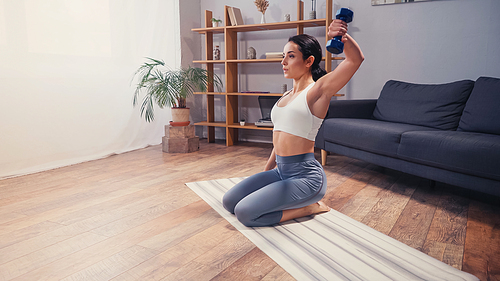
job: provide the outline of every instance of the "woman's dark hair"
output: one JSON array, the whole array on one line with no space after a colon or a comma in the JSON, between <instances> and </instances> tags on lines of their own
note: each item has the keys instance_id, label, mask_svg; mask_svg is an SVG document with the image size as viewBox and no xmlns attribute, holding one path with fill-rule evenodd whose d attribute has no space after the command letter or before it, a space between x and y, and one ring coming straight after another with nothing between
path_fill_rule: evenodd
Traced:
<instances>
[{"instance_id":1,"label":"woman's dark hair","mask_svg":"<svg viewBox=\"0 0 500 281\"><path fill-rule=\"evenodd\" d=\"M320 63L322 59L322 51L321 46L315 37L305 34L301 34L290 37L288 41L297 44L300 52L303 54L303 60L305 60L312 55L314 57L314 61L311 67L311 71L313 80L316 81L321 77L328 73L320 67Z\"/></svg>"}]
</instances>

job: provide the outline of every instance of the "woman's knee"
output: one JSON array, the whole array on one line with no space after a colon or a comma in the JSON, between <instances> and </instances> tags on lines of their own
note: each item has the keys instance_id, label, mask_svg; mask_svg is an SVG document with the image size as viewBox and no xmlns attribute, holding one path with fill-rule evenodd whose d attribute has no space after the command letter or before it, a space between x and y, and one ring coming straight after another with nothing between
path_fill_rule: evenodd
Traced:
<instances>
[{"instance_id":1,"label":"woman's knee","mask_svg":"<svg viewBox=\"0 0 500 281\"><path fill-rule=\"evenodd\" d=\"M237 219L244 225L248 227L255 226L253 225L254 221L252 221L256 218L255 214L253 210L247 206L243 204L238 204L234 209L234 213Z\"/></svg>"},{"instance_id":2,"label":"woman's knee","mask_svg":"<svg viewBox=\"0 0 500 281\"><path fill-rule=\"evenodd\" d=\"M235 207L238 202L234 197L230 191L229 191L225 193L222 199L222 203L224 208L232 214L234 214L235 210Z\"/></svg>"}]
</instances>

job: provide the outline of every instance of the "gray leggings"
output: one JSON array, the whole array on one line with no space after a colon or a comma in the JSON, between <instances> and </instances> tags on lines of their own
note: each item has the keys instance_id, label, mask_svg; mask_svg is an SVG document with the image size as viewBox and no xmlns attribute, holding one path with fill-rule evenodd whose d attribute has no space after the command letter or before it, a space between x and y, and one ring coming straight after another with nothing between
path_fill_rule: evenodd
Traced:
<instances>
[{"instance_id":1,"label":"gray leggings","mask_svg":"<svg viewBox=\"0 0 500 281\"><path fill-rule=\"evenodd\" d=\"M325 195L327 187L326 176L321 165L314 157L313 153L304 154L284 157L276 156L277 167L275 169L259 173L249 177L238 183L225 194L223 198L223 205L226 210L236 215L237 219L246 226L250 227L259 226L267 226L280 222L282 216L283 210L301 208L319 201Z\"/></svg>"}]
</instances>

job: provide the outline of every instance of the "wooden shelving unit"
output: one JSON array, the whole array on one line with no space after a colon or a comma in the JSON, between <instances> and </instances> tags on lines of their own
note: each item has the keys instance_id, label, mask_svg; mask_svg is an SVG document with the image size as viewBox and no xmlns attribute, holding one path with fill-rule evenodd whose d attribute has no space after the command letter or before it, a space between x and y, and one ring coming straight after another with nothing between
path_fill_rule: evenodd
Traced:
<instances>
[{"instance_id":1,"label":"wooden shelving unit","mask_svg":"<svg viewBox=\"0 0 500 281\"><path fill-rule=\"evenodd\" d=\"M226 92L214 92L214 87L210 85L207 92L198 92L194 94L202 94L207 96L207 121L194 123L194 125L204 126L208 126L208 142L215 142L215 127L226 127L226 145L230 146L238 141L238 129L273 130L269 127L258 127L251 123L246 123L245 126L241 126L238 121L238 96L259 96L263 95L274 96L281 96L281 93L238 93L238 64L251 63L280 63L282 59L238 59L237 54L237 36L238 32L249 32L290 29L296 29L298 34L302 34L305 27L313 27L324 26L326 35L328 32L328 27L332 20L332 0L326 0L326 19L303 20L304 5L302 0L297 0L297 11L298 19L294 21L260 24L229 26L228 6L224 6L224 27L212 27L212 11L205 10L205 27L192 29L192 31L205 35L205 60L195 60L194 63L205 64L208 71L213 71L215 64L224 64L225 68L225 82ZM225 96L226 106L226 121L214 121L214 95L221 95ZM213 60L213 34L224 34L225 60ZM326 55L323 59L325 62L325 70L328 72L332 71L331 60L342 60L342 57L334 57L329 53L325 51ZM325 39L329 40L327 34Z\"/></svg>"}]
</instances>

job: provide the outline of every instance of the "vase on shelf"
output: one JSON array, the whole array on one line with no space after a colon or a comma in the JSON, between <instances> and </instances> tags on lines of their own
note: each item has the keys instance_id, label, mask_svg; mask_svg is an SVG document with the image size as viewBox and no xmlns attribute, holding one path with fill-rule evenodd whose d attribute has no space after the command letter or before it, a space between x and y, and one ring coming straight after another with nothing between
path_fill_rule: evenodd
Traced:
<instances>
[{"instance_id":1,"label":"vase on shelf","mask_svg":"<svg viewBox=\"0 0 500 281\"><path fill-rule=\"evenodd\" d=\"M309 15L309 19L311 20L316 19L316 11L310 11Z\"/></svg>"},{"instance_id":2,"label":"vase on shelf","mask_svg":"<svg viewBox=\"0 0 500 281\"><path fill-rule=\"evenodd\" d=\"M265 17L265 13L262 13L261 20L261 24L265 24L266 22Z\"/></svg>"},{"instance_id":3,"label":"vase on shelf","mask_svg":"<svg viewBox=\"0 0 500 281\"><path fill-rule=\"evenodd\" d=\"M316 0L312 0L312 6L311 4L312 9L309 14L309 19L311 20L316 19Z\"/></svg>"},{"instance_id":4,"label":"vase on shelf","mask_svg":"<svg viewBox=\"0 0 500 281\"><path fill-rule=\"evenodd\" d=\"M281 87L281 93L283 93L284 94L287 90L287 84L282 84Z\"/></svg>"}]
</instances>

